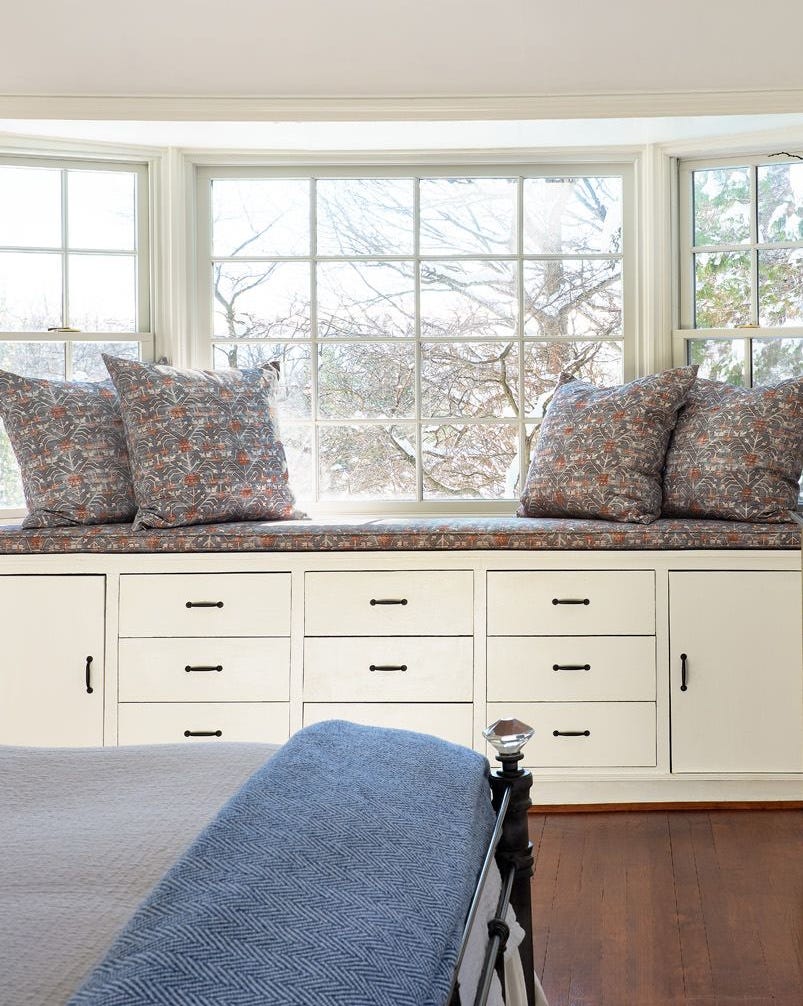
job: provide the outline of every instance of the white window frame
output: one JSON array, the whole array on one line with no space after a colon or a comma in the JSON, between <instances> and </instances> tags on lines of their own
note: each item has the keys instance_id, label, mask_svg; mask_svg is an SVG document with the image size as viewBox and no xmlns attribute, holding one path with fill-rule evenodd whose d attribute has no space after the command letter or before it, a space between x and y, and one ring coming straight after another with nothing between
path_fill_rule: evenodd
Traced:
<instances>
[{"instance_id":1,"label":"white window frame","mask_svg":"<svg viewBox=\"0 0 803 1006\"><path fill-rule=\"evenodd\" d=\"M581 159L519 158L502 155L478 162L475 152L451 152L448 161L442 157L373 161L350 158L336 165L326 158L280 163L242 159L236 164L223 159L195 161L194 233L196 254L194 329L190 365L203 368L212 367L214 338L214 312L209 292L211 253L211 180L222 178L354 178L518 177L518 249L508 256L481 256L513 262L566 257L523 254L522 177L621 176L623 187L623 243L621 252L623 297L622 339L623 351L624 380L634 379L639 350L636 344L638 299L636 159L589 154ZM339 513L368 514L512 514L518 501L457 499L421 500L300 501L308 511L321 516ZM414 254L401 257L414 263L416 290L416 409L409 421L416 424L418 493L422 495L421 436L420 387L420 317L418 312L421 258L476 259L477 255L420 256L416 231ZM314 245L314 219L311 223L313 243L309 256L298 257L311 262L312 313L311 338L302 342L311 346L313 394L312 419L298 422L313 429L314 456L318 458L318 431L322 426L342 424L349 421L315 419L317 335L314 298L315 262L329 258L317 255ZM516 337L520 350L520 380L523 384L524 355L520 348L526 343L555 341L524 336L523 290L519 288ZM518 427L518 457L524 458L524 430L534 422L520 416L508 424ZM451 417L451 423L479 425L492 424L500 420ZM608 259L615 256L591 253L574 257ZM257 340L225 340L253 345ZM313 473L313 485L317 491L318 470ZM444 416L432 422L449 424ZM313 194L310 214L314 214L315 199ZM337 338L336 342L360 341ZM371 420L358 420L368 426Z\"/></svg>"}]
</instances>

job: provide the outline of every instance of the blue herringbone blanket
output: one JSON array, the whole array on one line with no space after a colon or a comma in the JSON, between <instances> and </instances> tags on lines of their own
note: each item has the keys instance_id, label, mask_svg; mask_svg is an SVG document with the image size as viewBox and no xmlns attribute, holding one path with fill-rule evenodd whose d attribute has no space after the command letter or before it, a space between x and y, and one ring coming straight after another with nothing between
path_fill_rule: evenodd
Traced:
<instances>
[{"instance_id":1,"label":"blue herringbone blanket","mask_svg":"<svg viewBox=\"0 0 803 1006\"><path fill-rule=\"evenodd\" d=\"M471 751L424 735L331 721L303 729L250 778L148 896L100 964L70 1002L70 1006L257 1006L444 1006L471 897L493 827L485 758Z\"/></svg>"}]
</instances>

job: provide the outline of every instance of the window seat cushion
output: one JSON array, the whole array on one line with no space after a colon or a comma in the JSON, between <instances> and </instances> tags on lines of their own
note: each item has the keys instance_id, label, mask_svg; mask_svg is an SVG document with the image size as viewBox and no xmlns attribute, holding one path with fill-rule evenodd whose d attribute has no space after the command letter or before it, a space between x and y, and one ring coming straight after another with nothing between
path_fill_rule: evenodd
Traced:
<instances>
[{"instance_id":1,"label":"window seat cushion","mask_svg":"<svg viewBox=\"0 0 803 1006\"><path fill-rule=\"evenodd\" d=\"M802 528L796 524L754 524L721 520L678 518L661 518L649 525L616 523L602 520L565 518L520 518L500 517L343 518L325 521L242 522L202 525L161 530L133 531L131 524L24 530L19 526L0 527L0 554L287 552L460 550L579 550L800 549Z\"/></svg>"}]
</instances>

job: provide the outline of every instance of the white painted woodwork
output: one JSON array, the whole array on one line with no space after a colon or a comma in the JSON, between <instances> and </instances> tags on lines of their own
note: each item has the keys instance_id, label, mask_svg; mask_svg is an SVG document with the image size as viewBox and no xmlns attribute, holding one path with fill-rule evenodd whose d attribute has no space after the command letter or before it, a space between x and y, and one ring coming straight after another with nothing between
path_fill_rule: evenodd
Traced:
<instances>
[{"instance_id":1,"label":"white painted woodwork","mask_svg":"<svg viewBox=\"0 0 803 1006\"><path fill-rule=\"evenodd\" d=\"M469 570L406 570L378 571L308 572L305 578L305 632L307 636L442 635L471 635L474 630L473 607L473 573ZM371 604L372 600L405 600L405 604Z\"/></svg>"},{"instance_id":2,"label":"white painted woodwork","mask_svg":"<svg viewBox=\"0 0 803 1006\"><path fill-rule=\"evenodd\" d=\"M431 734L451 742L469 747L474 746L472 734L472 707L470 703L308 703L304 703L304 726L330 719L342 719L360 724L403 729Z\"/></svg>"},{"instance_id":3,"label":"white painted woodwork","mask_svg":"<svg viewBox=\"0 0 803 1006\"><path fill-rule=\"evenodd\" d=\"M0 638L2 642L2 660L0 664L0 744L42 746L93 746L103 744L104 682L104 628L105 576L0 576ZM86 691L86 659L91 655L90 676L91 694Z\"/></svg>"},{"instance_id":4,"label":"white painted woodwork","mask_svg":"<svg viewBox=\"0 0 803 1006\"><path fill-rule=\"evenodd\" d=\"M234 636L286 636L290 634L291 581L290 574L260 573L192 573L164 575L122 575L120 589L120 633L121 637ZM187 607L187 602L222 603L222 607Z\"/></svg>"},{"instance_id":5,"label":"white painted woodwork","mask_svg":"<svg viewBox=\"0 0 803 1006\"><path fill-rule=\"evenodd\" d=\"M670 595L672 766L673 772L799 772L803 767L803 689L801 679L801 646L800 575L793 572L738 571L734 572L670 572ZM684 652L687 656L687 691L681 691L681 658Z\"/></svg>"},{"instance_id":6,"label":"white painted woodwork","mask_svg":"<svg viewBox=\"0 0 803 1006\"><path fill-rule=\"evenodd\" d=\"M650 571L616 570L592 571L586 570L534 571L490 571L487 580L488 604L487 630L489 635L650 635L655 633L655 604L654 575ZM566 600L582 602L571 604L552 603Z\"/></svg>"},{"instance_id":7,"label":"white painted woodwork","mask_svg":"<svg viewBox=\"0 0 803 1006\"><path fill-rule=\"evenodd\" d=\"M304 640L304 698L314 701L371 702L471 702L473 697L473 640L468 637L422 637L329 638L313 637ZM381 670L388 667L405 669Z\"/></svg>"},{"instance_id":8,"label":"white painted woodwork","mask_svg":"<svg viewBox=\"0 0 803 1006\"><path fill-rule=\"evenodd\" d=\"M120 702L201 702L288 701L290 674L290 638L269 638L203 637L170 639L130 638L121 639L119 645L119 676L118 693ZM200 670L209 666L220 670Z\"/></svg>"},{"instance_id":9,"label":"white painted woodwork","mask_svg":"<svg viewBox=\"0 0 803 1006\"><path fill-rule=\"evenodd\" d=\"M224 703L199 703L123 703L119 705L118 741L119 745L178 743L199 743L221 741L283 743L289 736L289 703L272 702ZM186 731L221 731L221 737L185 737Z\"/></svg>"},{"instance_id":10,"label":"white painted woodwork","mask_svg":"<svg viewBox=\"0 0 803 1006\"><path fill-rule=\"evenodd\" d=\"M640 702L519 703L513 709L509 705L489 704L487 710L489 721L514 714L534 728L535 734L525 750L526 765L534 768L587 767L647 767L656 765L656 709L654 703ZM582 732L588 730L590 736L555 736L554 732Z\"/></svg>"},{"instance_id":11,"label":"white painted woodwork","mask_svg":"<svg viewBox=\"0 0 803 1006\"><path fill-rule=\"evenodd\" d=\"M568 637L496 636L487 640L487 697L489 701L656 701L656 666L655 639L651 637L604 637L582 636Z\"/></svg>"}]
</instances>

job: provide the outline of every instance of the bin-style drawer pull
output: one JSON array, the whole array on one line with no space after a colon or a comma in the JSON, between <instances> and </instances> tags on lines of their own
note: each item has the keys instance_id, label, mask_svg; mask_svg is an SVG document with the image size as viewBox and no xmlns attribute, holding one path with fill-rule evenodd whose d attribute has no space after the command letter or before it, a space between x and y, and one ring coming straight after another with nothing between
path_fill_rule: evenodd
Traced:
<instances>
[{"instance_id":1,"label":"bin-style drawer pull","mask_svg":"<svg viewBox=\"0 0 803 1006\"><path fill-rule=\"evenodd\" d=\"M195 602L191 601L187 601L185 605L187 609L198 608L216 608L220 609L224 607L224 601L201 601Z\"/></svg>"},{"instance_id":2,"label":"bin-style drawer pull","mask_svg":"<svg viewBox=\"0 0 803 1006\"><path fill-rule=\"evenodd\" d=\"M184 737L222 737L222 730L208 731L200 731L184 730Z\"/></svg>"},{"instance_id":3,"label":"bin-style drawer pull","mask_svg":"<svg viewBox=\"0 0 803 1006\"><path fill-rule=\"evenodd\" d=\"M397 665L376 665L372 664L368 669L372 672L380 671L381 672L392 672L394 671L407 672L407 664Z\"/></svg>"},{"instance_id":4,"label":"bin-style drawer pull","mask_svg":"<svg viewBox=\"0 0 803 1006\"><path fill-rule=\"evenodd\" d=\"M553 671L560 671L564 670L571 671L590 671L591 665L587 663L582 665L578 664L553 664Z\"/></svg>"},{"instance_id":5,"label":"bin-style drawer pull","mask_svg":"<svg viewBox=\"0 0 803 1006\"><path fill-rule=\"evenodd\" d=\"M224 666L220 665L185 665L185 672L222 672Z\"/></svg>"},{"instance_id":6,"label":"bin-style drawer pull","mask_svg":"<svg viewBox=\"0 0 803 1006\"><path fill-rule=\"evenodd\" d=\"M405 606L408 602L406 598L396 599L391 598L377 599L372 598L370 601L370 606L385 605L400 605Z\"/></svg>"},{"instance_id":7,"label":"bin-style drawer pull","mask_svg":"<svg viewBox=\"0 0 803 1006\"><path fill-rule=\"evenodd\" d=\"M681 681L680 690L685 692L687 689L687 664L688 658L687 654L683 653L680 655L681 665Z\"/></svg>"},{"instance_id":8,"label":"bin-style drawer pull","mask_svg":"<svg viewBox=\"0 0 803 1006\"><path fill-rule=\"evenodd\" d=\"M93 662L93 658L91 655L86 657L85 670L85 685L87 694L93 694L93 688L91 684L91 666Z\"/></svg>"},{"instance_id":9,"label":"bin-style drawer pull","mask_svg":"<svg viewBox=\"0 0 803 1006\"><path fill-rule=\"evenodd\" d=\"M590 730L578 731L565 731L553 730L553 736L558 737L590 737Z\"/></svg>"},{"instance_id":10,"label":"bin-style drawer pull","mask_svg":"<svg viewBox=\"0 0 803 1006\"><path fill-rule=\"evenodd\" d=\"M590 599L586 598L552 598L552 604L556 606L559 605L582 605L586 606L590 605Z\"/></svg>"}]
</instances>

